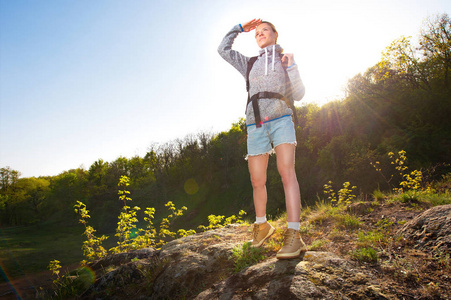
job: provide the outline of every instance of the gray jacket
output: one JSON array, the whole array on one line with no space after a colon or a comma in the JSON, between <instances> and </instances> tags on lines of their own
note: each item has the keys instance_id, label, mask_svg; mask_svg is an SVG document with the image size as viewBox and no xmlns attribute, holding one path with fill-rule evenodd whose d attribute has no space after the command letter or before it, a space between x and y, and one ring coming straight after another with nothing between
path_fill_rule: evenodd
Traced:
<instances>
[{"instance_id":1,"label":"gray jacket","mask_svg":"<svg viewBox=\"0 0 451 300\"><path fill-rule=\"evenodd\" d=\"M259 57L255 62L249 75L250 88L249 93L251 98L255 94L264 91L278 93L284 95L287 93L285 83L285 72L282 66L280 55L283 50L280 45L272 45L260 50ZM242 31L239 25L236 25L228 32L222 41L218 49L219 54L245 77L247 70L247 66L250 58L243 55L237 51L231 49L235 39ZM287 115L291 115L292 111L283 100L275 99L259 99L258 102L261 118L264 122L278 118ZM300 77L297 65L295 65L286 69L293 88L293 92L292 96L295 101L301 100L305 93L305 87ZM249 103L246 112L246 124L249 125L255 124L254 111L251 103Z\"/></svg>"}]
</instances>

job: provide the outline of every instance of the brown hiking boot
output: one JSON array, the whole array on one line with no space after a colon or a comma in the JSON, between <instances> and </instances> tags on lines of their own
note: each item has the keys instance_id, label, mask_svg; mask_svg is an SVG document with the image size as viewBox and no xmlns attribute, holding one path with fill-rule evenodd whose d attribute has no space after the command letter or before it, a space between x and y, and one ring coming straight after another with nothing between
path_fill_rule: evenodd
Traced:
<instances>
[{"instance_id":1,"label":"brown hiking boot","mask_svg":"<svg viewBox=\"0 0 451 300\"><path fill-rule=\"evenodd\" d=\"M300 257L301 253L305 253L307 249L305 244L301 238L298 230L291 229L287 229L284 235L284 240L283 247L278 251L277 256L276 254L277 259L288 259Z\"/></svg>"},{"instance_id":2,"label":"brown hiking boot","mask_svg":"<svg viewBox=\"0 0 451 300\"><path fill-rule=\"evenodd\" d=\"M268 238L273 234L275 230L273 226L272 226L267 222L260 224L254 223L253 234L253 239L251 242L253 247L260 247L265 241Z\"/></svg>"}]
</instances>

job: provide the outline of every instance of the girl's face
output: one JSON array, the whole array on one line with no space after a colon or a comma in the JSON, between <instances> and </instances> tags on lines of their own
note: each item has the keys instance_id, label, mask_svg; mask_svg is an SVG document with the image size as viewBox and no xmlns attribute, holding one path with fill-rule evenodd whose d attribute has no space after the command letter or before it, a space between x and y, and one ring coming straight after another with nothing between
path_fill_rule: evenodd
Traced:
<instances>
[{"instance_id":1,"label":"girl's face","mask_svg":"<svg viewBox=\"0 0 451 300\"><path fill-rule=\"evenodd\" d=\"M257 43L260 48L264 48L268 46L276 44L276 41L278 37L278 33L274 32L270 25L266 23L261 23L256 29L255 35L256 41Z\"/></svg>"}]
</instances>

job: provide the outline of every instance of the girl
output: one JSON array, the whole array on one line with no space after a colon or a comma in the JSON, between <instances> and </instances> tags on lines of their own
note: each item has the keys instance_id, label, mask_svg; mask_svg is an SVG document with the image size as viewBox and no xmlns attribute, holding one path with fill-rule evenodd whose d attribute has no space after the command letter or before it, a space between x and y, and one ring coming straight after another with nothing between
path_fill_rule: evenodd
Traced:
<instances>
[{"instance_id":1,"label":"girl","mask_svg":"<svg viewBox=\"0 0 451 300\"><path fill-rule=\"evenodd\" d=\"M246 110L246 123L248 135L247 142L248 153L247 157L253 192L254 205L256 213L256 220L254 224L252 246L259 247L273 234L274 228L266 221L266 205L267 201L266 176L269 154L276 152L278 171L281 177L285 193L288 227L284 235L284 245L277 254L277 258L286 259L298 257L307 250L299 234L300 200L300 192L294 166L296 139L294 125L292 119L293 111L285 100L289 97L296 101L301 100L305 93L305 89L292 54L282 54L283 50L277 43L278 33L273 24L258 19L254 19L246 23L235 25L225 36L218 49L219 54L245 77L249 75L249 99ZM253 64L248 75L248 65L251 59L232 49L233 41L241 32L250 32L255 30L255 37L257 44L261 49L258 57Z\"/></svg>"}]
</instances>

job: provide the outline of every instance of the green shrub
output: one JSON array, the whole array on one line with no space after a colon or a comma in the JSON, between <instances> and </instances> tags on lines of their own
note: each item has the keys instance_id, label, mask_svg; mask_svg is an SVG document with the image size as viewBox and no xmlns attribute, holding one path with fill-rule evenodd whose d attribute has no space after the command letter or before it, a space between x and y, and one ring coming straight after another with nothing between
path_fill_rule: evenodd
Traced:
<instances>
[{"instance_id":1,"label":"green shrub","mask_svg":"<svg viewBox=\"0 0 451 300\"><path fill-rule=\"evenodd\" d=\"M113 253L125 252L136 248L133 242L133 231L136 227L136 223L138 222L137 216L137 212L141 209L136 206L132 208L127 205L127 201L132 201L132 199L127 196L131 193L126 189L129 185L129 178L126 176L121 176L120 180L118 184L120 188L118 192L119 198L124 204L121 212L118 218L119 220L115 236L117 236L119 240L116 245L119 245L110 249Z\"/></svg>"},{"instance_id":2,"label":"green shrub","mask_svg":"<svg viewBox=\"0 0 451 300\"><path fill-rule=\"evenodd\" d=\"M71 298L81 292L79 284L74 283L74 276L60 275L60 270L61 268L60 261L56 260L52 260L47 268L51 271L54 278L53 283L52 290L48 292L41 290L37 296L44 299L66 299Z\"/></svg>"},{"instance_id":3,"label":"green shrub","mask_svg":"<svg viewBox=\"0 0 451 300\"><path fill-rule=\"evenodd\" d=\"M388 155L391 161L391 164L395 166L396 171L398 172L400 176L403 180L399 183L399 187L393 187L393 191L401 194L407 191L414 191L412 192L422 191L423 175L421 171L417 170L413 170L412 172L408 173L406 150L402 150L397 153L389 152ZM393 173L389 179L384 175L380 167L380 163L377 161L374 163L370 163L376 170L385 180L390 187L392 188L391 181L394 177Z\"/></svg>"},{"instance_id":4,"label":"green shrub","mask_svg":"<svg viewBox=\"0 0 451 300\"><path fill-rule=\"evenodd\" d=\"M90 261L104 257L108 253L102 245L103 241L107 239L108 237L104 235L98 238L95 234L96 230L92 226L88 226L87 221L90 217L89 212L86 208L85 204L77 200L77 203L74 207L76 213L80 215L79 223L83 224L85 228L84 235L86 236L87 240L83 242L82 250L85 257ZM84 259L82 263L83 266L86 262ZM54 267L51 261L50 267Z\"/></svg>"},{"instance_id":5,"label":"green shrub","mask_svg":"<svg viewBox=\"0 0 451 300\"><path fill-rule=\"evenodd\" d=\"M326 183L324 186L324 194L328 196L328 200L333 204L337 205L338 206L344 204L344 205L348 205L352 203L352 201L357 197L353 194L353 191L358 187L354 186L350 187L351 186L350 182L347 182L343 183L343 187L344 188L340 189L336 194L332 186L332 182L330 180L327 185ZM337 197L338 194L338 199Z\"/></svg>"},{"instance_id":6,"label":"green shrub","mask_svg":"<svg viewBox=\"0 0 451 300\"><path fill-rule=\"evenodd\" d=\"M250 266L266 258L263 253L263 248L258 248L252 247L251 243L247 242L240 246L236 246L232 249L232 253L234 258L234 271L239 272L245 268Z\"/></svg>"},{"instance_id":7,"label":"green shrub","mask_svg":"<svg viewBox=\"0 0 451 300\"><path fill-rule=\"evenodd\" d=\"M244 224L243 217L247 214L244 210L240 210L238 217L234 215L233 215L229 217L225 218L225 216L219 215L209 215L208 217L209 225L207 226L202 225L198 226L198 229L205 231L223 227L233 223Z\"/></svg>"},{"instance_id":8,"label":"green shrub","mask_svg":"<svg viewBox=\"0 0 451 300\"><path fill-rule=\"evenodd\" d=\"M350 253L351 257L361 262L376 263L378 260L378 254L376 250L374 248L370 247L363 247L365 248L361 248L351 251Z\"/></svg>"}]
</instances>

